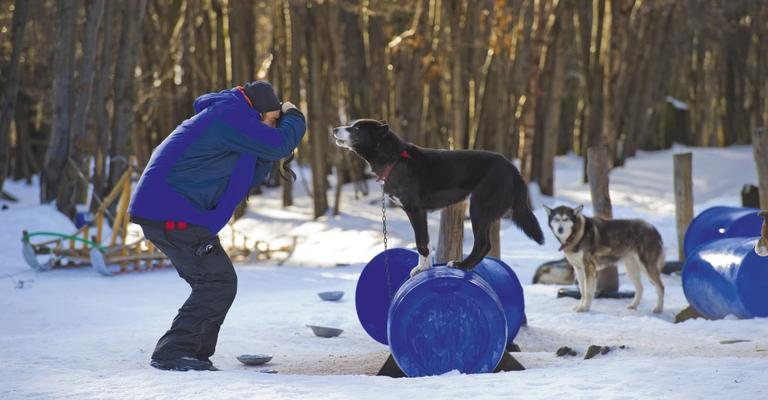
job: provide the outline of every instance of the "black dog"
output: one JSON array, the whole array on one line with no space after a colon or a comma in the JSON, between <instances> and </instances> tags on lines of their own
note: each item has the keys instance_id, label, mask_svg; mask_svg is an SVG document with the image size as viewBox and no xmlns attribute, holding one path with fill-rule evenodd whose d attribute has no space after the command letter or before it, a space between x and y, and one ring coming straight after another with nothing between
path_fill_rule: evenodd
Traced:
<instances>
[{"instance_id":1,"label":"black dog","mask_svg":"<svg viewBox=\"0 0 768 400\"><path fill-rule=\"evenodd\" d=\"M414 230L418 251L421 256L418 265L411 272L411 276L430 267L428 242L427 211L441 209L464 199L471 194L470 213L474 237L474 244L470 255L461 261L448 264L469 271L486 256L491 247L489 237L491 224L511 209L513 222L529 237L541 245L544 241L540 225L530 209L527 186L517 168L500 154L486 151L466 150L451 151L422 148L403 141L384 122L368 119L360 119L350 125L334 128L334 137L338 146L350 149L367 161L374 172L384 184L384 192L406 211Z\"/></svg>"}]
</instances>

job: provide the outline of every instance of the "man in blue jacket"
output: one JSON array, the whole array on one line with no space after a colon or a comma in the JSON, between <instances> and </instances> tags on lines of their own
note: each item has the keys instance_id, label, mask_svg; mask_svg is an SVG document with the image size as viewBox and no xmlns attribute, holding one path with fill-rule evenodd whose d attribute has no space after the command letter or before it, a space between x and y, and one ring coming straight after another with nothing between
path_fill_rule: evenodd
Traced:
<instances>
[{"instance_id":1,"label":"man in blue jacket","mask_svg":"<svg viewBox=\"0 0 768 400\"><path fill-rule=\"evenodd\" d=\"M181 123L154 151L137 185L129 206L130 219L141 226L146 238L168 256L180 275L193 288L190 296L179 310L170 328L158 341L150 363L155 368L166 370L215 370L209 358L214 352L220 327L235 297L238 280L230 259L221 247L217 234L231 217L238 203L246 196L251 188L261 183L276 160L289 156L301 141L306 127L304 115L290 102L280 103L271 85L262 81L255 81L240 87L200 96L194 103L195 115Z\"/></svg>"}]
</instances>

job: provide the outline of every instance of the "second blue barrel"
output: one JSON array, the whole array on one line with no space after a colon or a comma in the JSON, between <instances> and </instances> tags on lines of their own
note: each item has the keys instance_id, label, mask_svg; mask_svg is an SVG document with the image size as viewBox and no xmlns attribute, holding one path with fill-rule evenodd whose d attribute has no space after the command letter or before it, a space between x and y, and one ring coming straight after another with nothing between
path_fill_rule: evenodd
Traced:
<instances>
[{"instance_id":1,"label":"second blue barrel","mask_svg":"<svg viewBox=\"0 0 768 400\"><path fill-rule=\"evenodd\" d=\"M684 252L686 256L690 255L698 246L713 240L735 237L750 237L759 236L762 224L762 218L757 214L760 210L752 208L717 206L706 209L698 214L690 223L684 237Z\"/></svg>"},{"instance_id":2,"label":"second blue barrel","mask_svg":"<svg viewBox=\"0 0 768 400\"><path fill-rule=\"evenodd\" d=\"M475 274L443 266L437 266L419 274L405 282L395 295L388 314L388 339L391 352L398 365L408 377L413 377L442 374L454 370L464 373L475 373L492 372L500 361L507 344L507 323L504 310L498 297L488 283Z\"/></svg>"},{"instance_id":3,"label":"second blue barrel","mask_svg":"<svg viewBox=\"0 0 768 400\"><path fill-rule=\"evenodd\" d=\"M699 314L711 319L719 319L731 314L739 318L768 317L768 257L759 257L754 250L758 237L751 238L728 238L712 241L702 245L686 258L682 273L683 288L687 300Z\"/></svg>"}]
</instances>

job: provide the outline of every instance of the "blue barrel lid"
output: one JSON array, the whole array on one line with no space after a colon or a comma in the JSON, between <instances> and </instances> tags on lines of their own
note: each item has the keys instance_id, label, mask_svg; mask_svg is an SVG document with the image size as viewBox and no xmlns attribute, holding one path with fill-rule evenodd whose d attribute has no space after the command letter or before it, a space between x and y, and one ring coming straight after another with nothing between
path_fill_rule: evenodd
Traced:
<instances>
[{"instance_id":1,"label":"blue barrel lid","mask_svg":"<svg viewBox=\"0 0 768 400\"><path fill-rule=\"evenodd\" d=\"M507 324L503 308L499 299L488 284L476 274L445 267L434 267L408 280L398 291L389 311L389 344L393 357L405 374L411 377L442 374L455 369L463 373L475 373L492 372L500 361L507 343Z\"/></svg>"},{"instance_id":2,"label":"blue barrel lid","mask_svg":"<svg viewBox=\"0 0 768 400\"><path fill-rule=\"evenodd\" d=\"M685 255L687 256L694 252L698 246L713 240L732 237L748 237L759 236L762 224L762 218L757 215L760 210L752 208L720 206L716 206L707 209L698 214L690 223L685 233L683 245Z\"/></svg>"},{"instance_id":3,"label":"blue barrel lid","mask_svg":"<svg viewBox=\"0 0 768 400\"><path fill-rule=\"evenodd\" d=\"M375 340L383 344L388 344L387 333L387 316L390 305L395 294L400 287L410 276L410 270L418 264L418 253L412 250L401 248L387 249L388 265L388 272L385 266L385 252L381 252L376 256L363 268L356 287L355 300L356 309L359 320L365 331Z\"/></svg>"}]
</instances>

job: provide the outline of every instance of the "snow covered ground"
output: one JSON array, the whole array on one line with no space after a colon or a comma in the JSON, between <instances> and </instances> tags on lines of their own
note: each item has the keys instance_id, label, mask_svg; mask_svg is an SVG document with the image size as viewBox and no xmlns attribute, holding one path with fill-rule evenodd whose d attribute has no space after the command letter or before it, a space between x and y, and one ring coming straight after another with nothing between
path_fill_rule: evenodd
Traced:
<instances>
[{"instance_id":1,"label":"snow covered ground","mask_svg":"<svg viewBox=\"0 0 768 400\"><path fill-rule=\"evenodd\" d=\"M172 269L105 278L88 269L34 273L24 264L20 249L21 229L74 231L72 224L48 205L37 205L37 189L12 181L4 188L22 199L0 215L0 399L151 399L274 399L293 398L316 399L450 398L581 399L768 399L768 323L765 319L705 321L695 320L673 325L674 315L686 306L679 276L663 276L667 292L664 314L651 314L655 296L650 283L638 312L624 309L629 300L596 300L590 313L573 314L574 299L556 299L556 286L529 285L537 265L560 257L554 236L545 228L547 245L537 247L507 221L502 224L502 258L514 268L524 285L529 326L522 329L516 340L523 352L515 354L527 371L477 375L448 374L434 377L399 379L371 376L385 359L387 348L370 339L358 323L354 308L354 287L362 266L382 249L379 186L371 181L371 196L356 199L350 185L343 191L341 216L311 220L311 202L297 184L296 206L283 211L277 191L251 197L249 211L236 227L264 240L293 235L301 237L295 254L286 265L238 265L239 293L222 329L214 362L222 371L177 373L157 371L148 365L150 352L190 290ZM741 184L757 182L751 148L705 149L675 148L671 150L641 153L610 175L615 218L640 217L656 225L663 235L669 260L677 259L672 180L672 153L693 150L696 213L714 204L738 205ZM540 196L533 187L536 214L544 228L546 217L541 205L585 204L585 212L591 215L588 186L581 184L581 159L572 155L556 159L556 198ZM388 209L390 246L412 246L414 237L403 211ZM244 367L234 357L246 353L272 353L274 360L263 367ZM306 324L320 324L344 328L343 335L332 339L315 338ZM582 357L588 345L627 346L587 361ZM326 290L344 290L346 295L339 303L322 302L315 293ZM577 357L555 357L556 349L568 345L580 353ZM430 230L435 243L438 213L432 213ZM467 251L471 244L471 230L465 232ZM631 290L631 284L621 275L622 286Z\"/></svg>"}]
</instances>

